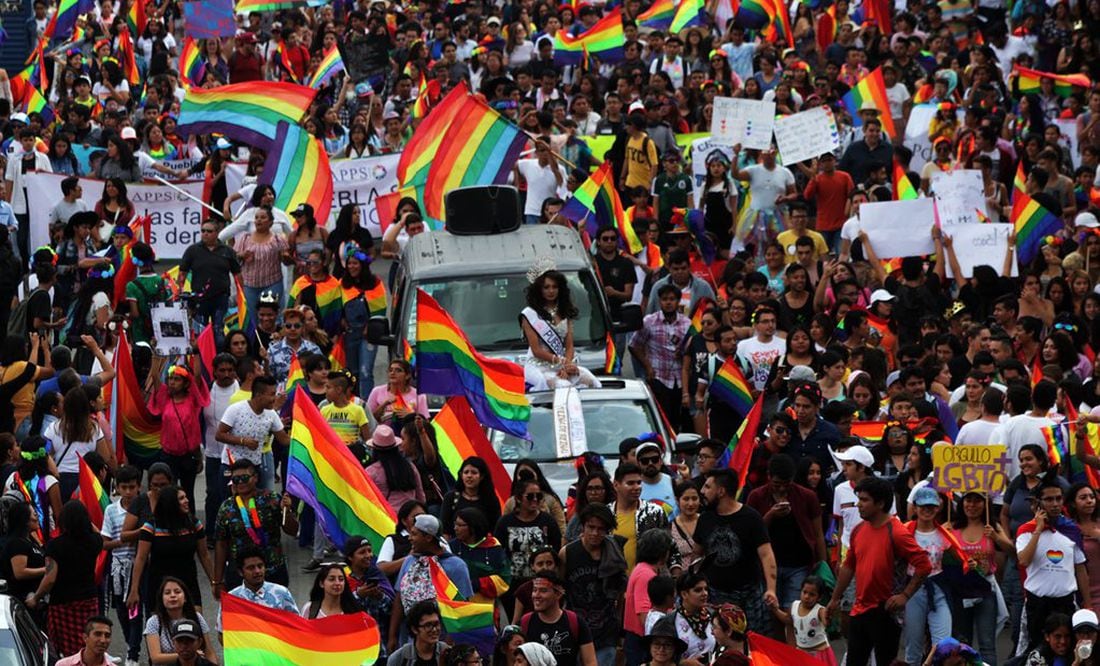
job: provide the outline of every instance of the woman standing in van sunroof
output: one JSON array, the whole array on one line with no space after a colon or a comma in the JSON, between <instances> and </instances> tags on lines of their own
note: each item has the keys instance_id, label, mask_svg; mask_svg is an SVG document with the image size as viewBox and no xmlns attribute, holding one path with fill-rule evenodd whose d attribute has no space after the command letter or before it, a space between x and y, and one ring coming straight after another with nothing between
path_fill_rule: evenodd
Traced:
<instances>
[{"instance_id":1,"label":"woman standing in van sunroof","mask_svg":"<svg viewBox=\"0 0 1100 666\"><path fill-rule=\"evenodd\" d=\"M530 347L523 362L529 378L528 382L541 377L549 388L573 386L600 388L600 383L590 371L577 365L574 353L573 330L573 320L578 317L578 311L572 302L565 276L544 261L537 261L535 267L528 271L528 278L531 283L526 292L528 306L523 309L519 318L522 331Z\"/></svg>"}]
</instances>

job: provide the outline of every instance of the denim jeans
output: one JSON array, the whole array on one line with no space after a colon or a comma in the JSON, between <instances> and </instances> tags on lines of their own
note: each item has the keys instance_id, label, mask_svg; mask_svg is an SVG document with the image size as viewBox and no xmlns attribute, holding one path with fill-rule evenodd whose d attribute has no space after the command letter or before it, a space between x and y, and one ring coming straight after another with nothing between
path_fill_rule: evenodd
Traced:
<instances>
[{"instance_id":1,"label":"denim jeans","mask_svg":"<svg viewBox=\"0 0 1100 666\"><path fill-rule=\"evenodd\" d=\"M194 316L195 320L194 325L201 330L208 323L213 322L213 331L217 348L222 348L224 344L224 322L228 309L228 295L209 299L198 299L195 307Z\"/></svg>"},{"instance_id":2,"label":"denim jeans","mask_svg":"<svg viewBox=\"0 0 1100 666\"><path fill-rule=\"evenodd\" d=\"M951 610L943 591L936 583L926 582L922 587L906 604L904 629L905 641L905 659L908 664L922 664L926 653L925 644L925 633L926 625L932 646L951 635L952 625Z\"/></svg>"},{"instance_id":3,"label":"denim jeans","mask_svg":"<svg viewBox=\"0 0 1100 666\"><path fill-rule=\"evenodd\" d=\"M649 656L645 649L641 637L629 631L624 631L623 638L624 666L640 666L649 661Z\"/></svg>"},{"instance_id":4,"label":"denim jeans","mask_svg":"<svg viewBox=\"0 0 1100 666\"><path fill-rule=\"evenodd\" d=\"M356 374L358 383L357 388L357 394L364 398L369 395L374 386L373 368L378 352L378 347L369 343L360 331L353 327L345 333L345 348L347 365L349 370Z\"/></svg>"},{"instance_id":5,"label":"denim jeans","mask_svg":"<svg viewBox=\"0 0 1100 666\"><path fill-rule=\"evenodd\" d=\"M275 461L273 451L269 451L262 454L262 460L260 468L260 476L259 487L265 490L275 491Z\"/></svg>"},{"instance_id":6,"label":"denim jeans","mask_svg":"<svg viewBox=\"0 0 1100 666\"><path fill-rule=\"evenodd\" d=\"M1021 624L1024 601L1022 582L1020 577L1017 559L1011 552L1006 559L1004 567L1004 574L1000 584L1002 593L1009 615L1008 627L1010 631L1009 636L1013 649L1009 654L1015 654L1021 628Z\"/></svg>"},{"instance_id":7,"label":"denim jeans","mask_svg":"<svg viewBox=\"0 0 1100 666\"><path fill-rule=\"evenodd\" d=\"M617 651L615 645L596 649L596 658L598 666L615 666Z\"/></svg>"},{"instance_id":8,"label":"denim jeans","mask_svg":"<svg viewBox=\"0 0 1100 666\"><path fill-rule=\"evenodd\" d=\"M995 594L992 595L969 607L957 607L953 613L953 635L961 641L974 647L979 650L982 660L987 664L998 664L997 657L996 641L997 635L997 598Z\"/></svg>"},{"instance_id":9,"label":"denim jeans","mask_svg":"<svg viewBox=\"0 0 1100 666\"><path fill-rule=\"evenodd\" d=\"M810 570L809 566L797 567L789 567L779 566L777 571L776 590L779 601L780 609L789 609L793 602L800 598L802 583L809 574Z\"/></svg>"},{"instance_id":10,"label":"denim jeans","mask_svg":"<svg viewBox=\"0 0 1100 666\"><path fill-rule=\"evenodd\" d=\"M206 456L205 467L206 496L204 502L204 507L206 519L205 524L206 535L209 542L213 543L215 536L215 519L222 503L227 496L227 479L224 475L223 468L218 458Z\"/></svg>"},{"instance_id":11,"label":"denim jeans","mask_svg":"<svg viewBox=\"0 0 1100 666\"><path fill-rule=\"evenodd\" d=\"M120 630L127 648L127 658L135 661L139 661L143 640L144 618L141 612L141 604L139 604L137 616L131 620L129 609L125 603L125 595L112 594L111 604L115 607Z\"/></svg>"},{"instance_id":12,"label":"denim jeans","mask_svg":"<svg viewBox=\"0 0 1100 666\"><path fill-rule=\"evenodd\" d=\"M541 215L534 215L524 214L524 220L525 224L532 225L536 225L541 223Z\"/></svg>"},{"instance_id":13,"label":"denim jeans","mask_svg":"<svg viewBox=\"0 0 1100 666\"><path fill-rule=\"evenodd\" d=\"M281 312L283 301L283 283L281 278L271 285L260 287L253 287L245 286L244 290L248 313L250 322L257 323L256 317L260 296L264 291L272 291L276 296L278 307L278 311ZM248 329L248 322L241 322L239 327L243 330Z\"/></svg>"}]
</instances>

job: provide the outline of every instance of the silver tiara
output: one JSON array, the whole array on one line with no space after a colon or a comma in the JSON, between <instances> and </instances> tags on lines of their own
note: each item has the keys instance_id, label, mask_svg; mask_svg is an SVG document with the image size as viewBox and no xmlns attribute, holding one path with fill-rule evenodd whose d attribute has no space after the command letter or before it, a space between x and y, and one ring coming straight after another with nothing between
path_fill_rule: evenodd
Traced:
<instances>
[{"instance_id":1,"label":"silver tiara","mask_svg":"<svg viewBox=\"0 0 1100 666\"><path fill-rule=\"evenodd\" d=\"M539 277L545 273L556 269L556 264L552 258L547 256L536 257L533 265L527 272L527 278L530 284L534 284Z\"/></svg>"}]
</instances>

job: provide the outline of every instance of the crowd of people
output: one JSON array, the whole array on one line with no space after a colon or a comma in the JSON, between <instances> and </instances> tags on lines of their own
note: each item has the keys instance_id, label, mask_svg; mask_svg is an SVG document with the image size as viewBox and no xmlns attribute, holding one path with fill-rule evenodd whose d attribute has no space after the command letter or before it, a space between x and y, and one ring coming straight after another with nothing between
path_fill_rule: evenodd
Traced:
<instances>
[{"instance_id":1,"label":"crowd of people","mask_svg":"<svg viewBox=\"0 0 1100 666\"><path fill-rule=\"evenodd\" d=\"M67 664L103 664L117 631L127 664L218 664L218 601L225 593L308 618L364 613L378 623L388 666L448 665L568 666L745 664L751 631L783 640L817 661L846 663L1091 665L1100 607L1099 456L1080 443L1062 455L1050 439L1087 441L1100 419L1100 201L1100 92L1090 81L1100 10L1097 0L798 2L789 7L788 36L718 1L678 34L650 27L641 0L610 3L344 1L239 16L235 36L200 40L197 68L176 66L187 28L179 1L146 2L146 25L133 38L140 83L123 73L129 4L100 0L77 20L78 36L46 33L57 6L36 0L25 33L46 64L31 84L0 71L0 328L8 333L0 355L0 510L4 529L0 574ZM264 152L217 136L181 136L176 129L185 89L265 80L303 82L334 46L346 68L321 87L304 123L334 160L400 152L418 129L417 96L433 104L460 82L529 134L529 151L512 168L526 223L575 226L560 211L589 174L578 167L589 140L608 137L605 158L642 251L630 253L623 229L581 227L612 313L635 303L646 313L641 330L613 341L634 376L644 378L673 430L702 436L687 450L651 433L604 446L618 455L578 457L576 484L556 489L534 460L517 463L502 507L487 460L470 456L454 474L444 465L413 365L395 356L377 383L367 322L386 313L390 277L371 271L376 258L398 262L409 237L433 232L414 198L402 199L382 238L373 238L354 203L329 211L278 209L273 187L258 183ZM1030 262L1019 262L1013 233L1003 263L963 273L953 238L932 227L933 254L882 262L860 222L860 204L898 199L897 164L922 196L933 195L937 173L979 169L989 221L1014 222L1010 193L1020 190L1064 222ZM377 553L365 534L332 544L310 509L285 491L291 389L305 393L363 466L398 522ZM677 135L709 131L717 95L774 102L780 116L826 105L838 124L839 149L802 163L779 164L775 150L714 150L690 167ZM600 387L600 377L576 362L571 323L580 315L562 273L537 265L514 333L531 347L524 359L530 388ZM163 276L126 190L149 174L206 180L207 215L172 278ZM161 422L155 457L130 459L105 412L122 328L148 411ZM932 484L932 445L1005 444L1009 482L1003 493L941 494ZM446 572L463 598L493 603L496 646L491 655L448 638L429 573L432 562ZM207 379L198 353L181 362L154 353L153 307L183 299L199 327L213 321L216 353ZM733 357L764 409L744 474L724 465L745 416L711 392L719 370ZM561 35L579 36L612 10L622 12L623 54L562 67L553 56ZM848 109L843 96L874 70L881 71L886 101ZM79 487L86 466L112 496L98 530ZM25 175L36 170L66 175L48 202L28 197ZM288 552L308 551L309 588L291 594ZM50 208L49 245L31 248L30 210ZM24 85L39 85L52 113L11 104ZM231 192L225 173L233 160L248 163L243 189ZM938 105L926 131L908 122L917 103ZM221 330L240 290L248 317ZM105 181L99 201L83 198L85 176ZM926 135L931 155L916 154L905 137ZM1043 73L1036 88L1023 82L1019 66Z\"/></svg>"}]
</instances>

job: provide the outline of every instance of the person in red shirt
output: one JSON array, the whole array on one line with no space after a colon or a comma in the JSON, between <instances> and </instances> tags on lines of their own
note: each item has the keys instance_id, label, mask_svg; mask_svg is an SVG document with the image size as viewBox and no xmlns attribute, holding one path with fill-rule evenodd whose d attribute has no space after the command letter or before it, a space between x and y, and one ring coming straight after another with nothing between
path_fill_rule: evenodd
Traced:
<instances>
[{"instance_id":1,"label":"person in red shirt","mask_svg":"<svg viewBox=\"0 0 1100 666\"><path fill-rule=\"evenodd\" d=\"M828 607L829 615L836 614L847 586L856 578L856 596L851 613L847 662L849 666L865 666L874 652L877 664L890 664L897 656L901 631L899 620L909 599L920 590L932 567L928 554L918 546L913 536L890 511L894 499L891 483L879 477L867 477L856 485L859 514L863 521L852 533L848 554L838 573L836 587ZM895 590L895 565L898 558L910 566L915 571L902 591Z\"/></svg>"},{"instance_id":2,"label":"person in red shirt","mask_svg":"<svg viewBox=\"0 0 1100 666\"><path fill-rule=\"evenodd\" d=\"M277 50L272 54L273 64L280 73L280 80L287 81L303 82L310 65L310 55L308 49L300 44L297 33L292 28L285 28L282 32L282 55Z\"/></svg>"},{"instance_id":3,"label":"person in red shirt","mask_svg":"<svg viewBox=\"0 0 1100 666\"><path fill-rule=\"evenodd\" d=\"M815 168L808 168L801 164L798 165L810 180L804 191L804 198L814 203L816 210L816 230L824 236L826 243L832 252L839 253L840 237L840 230L849 216L850 207L849 198L855 187L852 178L847 172L838 170L836 157L831 153L826 153L816 160Z\"/></svg>"},{"instance_id":4,"label":"person in red shirt","mask_svg":"<svg viewBox=\"0 0 1100 666\"><path fill-rule=\"evenodd\" d=\"M229 83L235 83L263 80L264 76L265 62L263 57L256 51L256 37L251 32L244 32L236 37L236 48L234 52L229 58L228 62L229 68Z\"/></svg>"}]
</instances>

